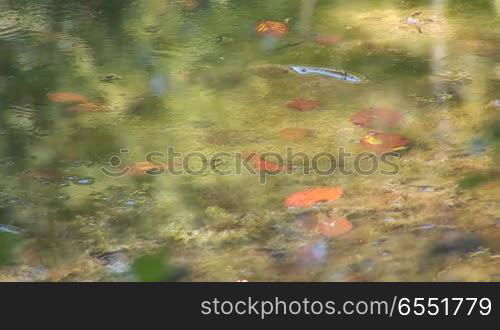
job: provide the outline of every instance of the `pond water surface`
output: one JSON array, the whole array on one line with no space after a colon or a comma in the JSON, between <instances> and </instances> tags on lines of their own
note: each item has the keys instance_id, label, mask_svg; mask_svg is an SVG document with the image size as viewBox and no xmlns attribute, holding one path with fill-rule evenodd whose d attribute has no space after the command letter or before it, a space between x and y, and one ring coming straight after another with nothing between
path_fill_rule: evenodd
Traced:
<instances>
[{"instance_id":1,"label":"pond water surface","mask_svg":"<svg viewBox=\"0 0 500 330\"><path fill-rule=\"evenodd\" d=\"M500 223L499 186L500 88L499 1L431 0L384 1L312 0L0 0L0 281L116 281L145 279L193 281L500 281ZM145 263L163 262L168 271L155 277L142 274ZM258 25L272 20L271 33L261 32ZM256 156L243 165L237 161L251 155ZM314 68L313 72L301 72L297 67ZM339 151L350 155L341 161ZM304 154L312 164L303 164Z\"/></svg>"}]
</instances>

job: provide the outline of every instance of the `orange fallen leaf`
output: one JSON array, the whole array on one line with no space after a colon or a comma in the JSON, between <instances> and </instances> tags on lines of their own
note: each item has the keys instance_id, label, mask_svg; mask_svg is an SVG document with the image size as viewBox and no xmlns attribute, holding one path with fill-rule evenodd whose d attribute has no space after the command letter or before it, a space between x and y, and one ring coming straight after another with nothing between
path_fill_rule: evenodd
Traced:
<instances>
[{"instance_id":1,"label":"orange fallen leaf","mask_svg":"<svg viewBox=\"0 0 500 330\"><path fill-rule=\"evenodd\" d=\"M280 131L280 138L284 140L293 141L301 140L311 135L312 134L312 130L306 128L294 127L290 127L284 129Z\"/></svg>"},{"instance_id":2,"label":"orange fallen leaf","mask_svg":"<svg viewBox=\"0 0 500 330\"><path fill-rule=\"evenodd\" d=\"M255 30L258 36L270 36L280 38L285 36L288 32L288 26L286 23L274 21L263 21L259 23L258 23Z\"/></svg>"},{"instance_id":3,"label":"orange fallen leaf","mask_svg":"<svg viewBox=\"0 0 500 330\"><path fill-rule=\"evenodd\" d=\"M331 202L339 199L343 194L343 189L338 187L326 187L324 188L314 188L299 192L294 193L287 198L285 202L285 206L290 207L309 208L314 206L319 203L327 202Z\"/></svg>"},{"instance_id":4,"label":"orange fallen leaf","mask_svg":"<svg viewBox=\"0 0 500 330\"><path fill-rule=\"evenodd\" d=\"M75 103L73 104L86 103L90 101L84 96L76 93L66 92L54 92L52 93L48 93L47 96L50 101L56 103Z\"/></svg>"},{"instance_id":5,"label":"orange fallen leaf","mask_svg":"<svg viewBox=\"0 0 500 330\"><path fill-rule=\"evenodd\" d=\"M407 148L409 144L409 141L400 135L395 133L374 132L367 135L361 140L361 145L366 149L374 152L383 154L384 153L393 152L403 150Z\"/></svg>"},{"instance_id":6,"label":"orange fallen leaf","mask_svg":"<svg viewBox=\"0 0 500 330\"><path fill-rule=\"evenodd\" d=\"M318 232L321 235L327 237L335 237L340 236L347 233L352 230L353 226L351 222L347 218L343 217L333 218L320 219L316 225L314 226L314 230Z\"/></svg>"},{"instance_id":7,"label":"orange fallen leaf","mask_svg":"<svg viewBox=\"0 0 500 330\"><path fill-rule=\"evenodd\" d=\"M316 108L320 105L320 102L316 100L300 99L295 99L293 100L288 102L287 105L288 107L302 112L309 111L310 111Z\"/></svg>"},{"instance_id":8,"label":"orange fallen leaf","mask_svg":"<svg viewBox=\"0 0 500 330\"><path fill-rule=\"evenodd\" d=\"M358 127L367 128L382 129L387 128L394 127L401 123L402 119L402 115L398 112L387 108L368 108L360 111L351 117L351 122Z\"/></svg>"},{"instance_id":9,"label":"orange fallen leaf","mask_svg":"<svg viewBox=\"0 0 500 330\"><path fill-rule=\"evenodd\" d=\"M167 165L163 164L155 164L148 162L138 162L130 166L131 170L128 174L132 176L144 176L150 174L148 173L155 174L166 171L167 169Z\"/></svg>"}]
</instances>

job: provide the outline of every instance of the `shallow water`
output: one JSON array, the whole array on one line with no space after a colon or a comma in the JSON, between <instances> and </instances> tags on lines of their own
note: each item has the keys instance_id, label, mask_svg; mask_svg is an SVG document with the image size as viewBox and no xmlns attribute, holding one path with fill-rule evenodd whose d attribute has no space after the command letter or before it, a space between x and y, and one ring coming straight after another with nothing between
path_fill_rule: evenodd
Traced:
<instances>
[{"instance_id":1,"label":"shallow water","mask_svg":"<svg viewBox=\"0 0 500 330\"><path fill-rule=\"evenodd\" d=\"M499 130L500 75L498 33L500 5L499 1L432 1L166 0L0 1L0 281L134 280L138 278L131 266L139 257L167 249L171 280L194 281L500 281ZM411 144L391 161L397 172L383 174L394 167L381 163L375 172L367 174L370 162L353 160L367 147L362 138L377 146L376 129L353 126L351 116L369 107L398 111L402 119L384 131L401 136ZM287 168L289 173L248 173L223 175L215 170L236 172L235 153L277 153L285 158L289 147L312 158L326 152L337 155L340 149L353 155L342 164L346 168L363 167L355 173L326 173L330 164L327 157L317 156L319 169L306 171L299 158L277 161L270 154L267 172ZM340 199L305 209L287 208L284 200L293 193L319 187L341 187L344 193ZM334 78L296 74L287 69L291 65L332 68L368 78L365 84L350 84ZM289 32L283 39L257 36L254 28L262 20L288 22ZM316 220L346 218L353 228L331 236L309 224ZM313 100L308 109L288 106L293 99ZM163 165L155 168L143 163L151 152ZM187 161L168 153L169 148L191 158ZM128 166L131 170L123 175L113 175Z\"/></svg>"}]
</instances>

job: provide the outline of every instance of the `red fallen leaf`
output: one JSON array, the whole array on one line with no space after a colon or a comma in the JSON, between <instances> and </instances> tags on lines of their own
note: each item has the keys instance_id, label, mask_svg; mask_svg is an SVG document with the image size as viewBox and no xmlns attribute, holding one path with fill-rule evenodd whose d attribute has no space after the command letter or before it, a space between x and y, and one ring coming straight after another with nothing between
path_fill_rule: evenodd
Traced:
<instances>
[{"instance_id":1,"label":"red fallen leaf","mask_svg":"<svg viewBox=\"0 0 500 330\"><path fill-rule=\"evenodd\" d=\"M367 135L361 140L361 144L365 149L379 153L385 153L402 150L407 148L409 144L409 141L400 135L395 133L374 132Z\"/></svg>"},{"instance_id":2,"label":"red fallen leaf","mask_svg":"<svg viewBox=\"0 0 500 330\"><path fill-rule=\"evenodd\" d=\"M68 92L54 92L52 93L48 93L47 96L50 101L56 103L71 103L75 104L84 103L90 102L89 101L86 97L79 94Z\"/></svg>"},{"instance_id":3,"label":"red fallen leaf","mask_svg":"<svg viewBox=\"0 0 500 330\"><path fill-rule=\"evenodd\" d=\"M299 99L295 99L293 100L288 102L287 105L290 108L295 109L302 112L309 111L310 111L316 108L320 105L320 102L316 100Z\"/></svg>"},{"instance_id":4,"label":"red fallen leaf","mask_svg":"<svg viewBox=\"0 0 500 330\"><path fill-rule=\"evenodd\" d=\"M343 39L339 36L335 35L332 35L328 36L319 36L314 39L315 42L322 45L334 45L339 43Z\"/></svg>"},{"instance_id":5,"label":"red fallen leaf","mask_svg":"<svg viewBox=\"0 0 500 330\"><path fill-rule=\"evenodd\" d=\"M270 36L280 38L285 36L288 32L288 26L286 23L274 21L263 21L258 23L255 30L257 35L260 36Z\"/></svg>"},{"instance_id":6,"label":"red fallen leaf","mask_svg":"<svg viewBox=\"0 0 500 330\"><path fill-rule=\"evenodd\" d=\"M333 218L320 219L314 227L314 230L318 232L321 235L327 237L335 237L340 236L347 233L352 230L353 226L351 222L347 218L343 217Z\"/></svg>"},{"instance_id":7,"label":"red fallen leaf","mask_svg":"<svg viewBox=\"0 0 500 330\"><path fill-rule=\"evenodd\" d=\"M138 162L130 166L130 171L127 175L134 176L145 176L149 174L147 173L155 174L166 171L168 167L166 164L155 164L148 162Z\"/></svg>"},{"instance_id":8,"label":"red fallen leaf","mask_svg":"<svg viewBox=\"0 0 500 330\"><path fill-rule=\"evenodd\" d=\"M331 202L336 200L340 198L343 194L343 189L338 187L326 187L324 188L314 188L299 192L294 193L287 198L285 202L285 207L292 207L309 208L319 203L326 202Z\"/></svg>"},{"instance_id":9,"label":"red fallen leaf","mask_svg":"<svg viewBox=\"0 0 500 330\"><path fill-rule=\"evenodd\" d=\"M390 109L384 108L368 108L360 111L351 117L351 122L358 127L380 129L394 127L400 124L402 120L402 114L396 111Z\"/></svg>"},{"instance_id":10,"label":"red fallen leaf","mask_svg":"<svg viewBox=\"0 0 500 330\"><path fill-rule=\"evenodd\" d=\"M280 172L288 170L290 170L292 166L280 164L267 160L263 159L258 153L254 152L249 152L251 153L245 153L243 154L244 158L250 157L250 162L256 169L260 171L273 172Z\"/></svg>"},{"instance_id":11,"label":"red fallen leaf","mask_svg":"<svg viewBox=\"0 0 500 330\"><path fill-rule=\"evenodd\" d=\"M301 140L311 135L312 135L312 130L306 128L294 127L291 127L283 129L280 132L280 138L284 140L293 141Z\"/></svg>"}]
</instances>

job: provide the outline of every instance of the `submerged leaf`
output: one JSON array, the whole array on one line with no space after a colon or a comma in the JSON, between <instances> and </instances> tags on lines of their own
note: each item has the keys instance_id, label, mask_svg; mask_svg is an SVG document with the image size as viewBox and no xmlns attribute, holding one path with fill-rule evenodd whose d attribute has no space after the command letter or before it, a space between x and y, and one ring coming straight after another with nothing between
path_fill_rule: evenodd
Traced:
<instances>
[{"instance_id":1,"label":"submerged leaf","mask_svg":"<svg viewBox=\"0 0 500 330\"><path fill-rule=\"evenodd\" d=\"M161 163L155 163L155 164L148 162L138 162L130 166L131 170L128 175L135 176L143 176L151 174L159 174L166 171L167 170L167 166L165 164Z\"/></svg>"},{"instance_id":2,"label":"submerged leaf","mask_svg":"<svg viewBox=\"0 0 500 330\"><path fill-rule=\"evenodd\" d=\"M398 151L408 148L409 141L400 135L395 133L376 132L366 135L361 141L361 145L366 149L378 153L386 153Z\"/></svg>"},{"instance_id":3,"label":"submerged leaf","mask_svg":"<svg viewBox=\"0 0 500 330\"><path fill-rule=\"evenodd\" d=\"M333 187L331 188L316 188L310 189L300 192L294 193L287 198L285 202L285 207L290 207L309 208L314 206L319 203L327 202L331 202L336 200L340 198L343 194L343 189L338 187Z\"/></svg>"},{"instance_id":4,"label":"submerged leaf","mask_svg":"<svg viewBox=\"0 0 500 330\"><path fill-rule=\"evenodd\" d=\"M72 103L76 104L83 103L87 103L90 101L84 96L76 93L68 92L54 92L52 93L48 93L47 96L50 101L56 103Z\"/></svg>"},{"instance_id":5,"label":"submerged leaf","mask_svg":"<svg viewBox=\"0 0 500 330\"><path fill-rule=\"evenodd\" d=\"M295 99L287 103L288 107L302 112L314 110L315 108L319 107L320 103L320 102L316 100L300 99Z\"/></svg>"},{"instance_id":6,"label":"submerged leaf","mask_svg":"<svg viewBox=\"0 0 500 330\"><path fill-rule=\"evenodd\" d=\"M263 171L272 173L276 173L292 169L291 167L285 164L278 163L268 160L264 159L261 155L255 152L251 152L249 153L244 153L244 156L249 158L250 162L254 167L257 171Z\"/></svg>"},{"instance_id":7,"label":"submerged leaf","mask_svg":"<svg viewBox=\"0 0 500 330\"><path fill-rule=\"evenodd\" d=\"M394 127L401 123L402 119L402 115L398 112L390 109L384 108L368 108L362 110L351 117L351 122L355 125L359 127L366 128L381 129Z\"/></svg>"},{"instance_id":8,"label":"submerged leaf","mask_svg":"<svg viewBox=\"0 0 500 330\"><path fill-rule=\"evenodd\" d=\"M331 218L319 219L317 223L313 229L323 236L328 237L335 237L343 235L351 231L353 227L352 223L348 219L344 217L337 218Z\"/></svg>"},{"instance_id":9,"label":"submerged leaf","mask_svg":"<svg viewBox=\"0 0 500 330\"><path fill-rule=\"evenodd\" d=\"M257 169L261 171L272 172L280 172L284 170L288 169L288 166L276 163L262 159L256 159L255 161L255 165Z\"/></svg>"},{"instance_id":10,"label":"submerged leaf","mask_svg":"<svg viewBox=\"0 0 500 330\"><path fill-rule=\"evenodd\" d=\"M268 36L280 38L285 36L288 32L288 25L285 23L274 21L265 21L258 23L256 27L256 32L258 36Z\"/></svg>"}]
</instances>

